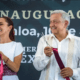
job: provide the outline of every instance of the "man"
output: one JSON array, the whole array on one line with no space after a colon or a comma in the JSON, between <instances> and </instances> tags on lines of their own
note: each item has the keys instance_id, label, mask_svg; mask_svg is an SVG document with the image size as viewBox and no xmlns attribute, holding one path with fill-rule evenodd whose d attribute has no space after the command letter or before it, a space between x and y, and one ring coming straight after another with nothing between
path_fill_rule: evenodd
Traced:
<instances>
[{"instance_id":1,"label":"man","mask_svg":"<svg viewBox=\"0 0 80 80\"><path fill-rule=\"evenodd\" d=\"M43 71L41 73L40 79L38 80L67 80L64 78L69 77L70 79L71 80L80 80L80 48L79 50L80 44L80 38L75 36L73 36L69 33L67 29L70 23L70 18L68 14L69 13L64 12L66 11L60 10L57 10L53 11L53 12L50 17L50 27L52 34L47 35L42 37L40 39L38 43L37 50L36 55L35 53L35 58L33 62L34 67L39 71ZM66 68L60 69L56 60L53 52L52 51L52 47L55 48L59 49L58 50L58 53L65 67ZM47 45L46 42L47 41L49 44L50 46ZM45 41L44 37L46 38L46 41Z\"/></svg>"}]
</instances>

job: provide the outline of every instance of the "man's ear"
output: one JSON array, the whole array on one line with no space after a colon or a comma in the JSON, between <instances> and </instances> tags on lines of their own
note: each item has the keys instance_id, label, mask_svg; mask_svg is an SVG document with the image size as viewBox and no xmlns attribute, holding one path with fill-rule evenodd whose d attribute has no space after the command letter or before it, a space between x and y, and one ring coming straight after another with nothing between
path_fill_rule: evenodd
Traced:
<instances>
[{"instance_id":1,"label":"man's ear","mask_svg":"<svg viewBox=\"0 0 80 80\"><path fill-rule=\"evenodd\" d=\"M67 28L69 23L66 19L65 22L65 27Z\"/></svg>"}]
</instances>

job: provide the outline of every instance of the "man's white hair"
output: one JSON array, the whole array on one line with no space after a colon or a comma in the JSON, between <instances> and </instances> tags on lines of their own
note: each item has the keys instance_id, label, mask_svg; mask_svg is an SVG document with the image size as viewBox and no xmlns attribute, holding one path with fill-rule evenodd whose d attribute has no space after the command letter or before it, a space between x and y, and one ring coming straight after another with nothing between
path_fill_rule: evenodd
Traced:
<instances>
[{"instance_id":1,"label":"man's white hair","mask_svg":"<svg viewBox=\"0 0 80 80\"><path fill-rule=\"evenodd\" d=\"M68 21L69 22L68 26L71 24L70 23L70 17L68 13L62 10L55 10L50 14L53 15L51 14L61 13L62 15L62 17L63 19ZM68 28L67 26L67 30Z\"/></svg>"}]
</instances>

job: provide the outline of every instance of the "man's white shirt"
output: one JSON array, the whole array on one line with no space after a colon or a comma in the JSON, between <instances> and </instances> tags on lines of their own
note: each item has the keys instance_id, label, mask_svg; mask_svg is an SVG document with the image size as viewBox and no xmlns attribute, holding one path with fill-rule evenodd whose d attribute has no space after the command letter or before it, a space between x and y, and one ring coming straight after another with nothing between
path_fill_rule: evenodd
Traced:
<instances>
[{"instance_id":1,"label":"man's white shirt","mask_svg":"<svg viewBox=\"0 0 80 80\"><path fill-rule=\"evenodd\" d=\"M74 46L73 55L72 59L71 68L73 71L73 76L69 78L71 79L69 80L80 80L80 38L72 35L69 33L68 33L67 37L60 42L58 40L53 34L50 34L45 36L45 37L47 41L47 36L50 36L52 39L52 47L57 48L58 48L58 52L61 59L65 67L67 67L67 59L68 53L69 39L70 41L73 37L75 39ZM47 72L47 66L49 62L50 61L51 61L50 64L49 68L48 77L47 76L48 79L47 80L67 80L63 78L62 77L60 74L60 69L56 60L54 54L50 57L46 56L44 52L44 49L47 45L43 37L41 37L38 43L36 54L35 53L35 58L33 62L34 67L39 71L41 71L41 74L39 80L46 80L46 78L45 79Z\"/></svg>"}]
</instances>

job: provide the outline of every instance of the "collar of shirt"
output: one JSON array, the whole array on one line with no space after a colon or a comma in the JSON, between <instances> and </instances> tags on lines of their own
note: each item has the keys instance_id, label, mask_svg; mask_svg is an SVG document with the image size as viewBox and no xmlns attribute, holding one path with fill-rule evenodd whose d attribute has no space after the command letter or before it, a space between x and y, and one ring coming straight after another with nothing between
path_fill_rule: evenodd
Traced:
<instances>
[{"instance_id":1,"label":"collar of shirt","mask_svg":"<svg viewBox=\"0 0 80 80\"><path fill-rule=\"evenodd\" d=\"M68 34L65 39L67 39L72 40L72 36L69 32L68 30ZM50 38L56 38L54 34L49 35L52 37Z\"/></svg>"}]
</instances>

